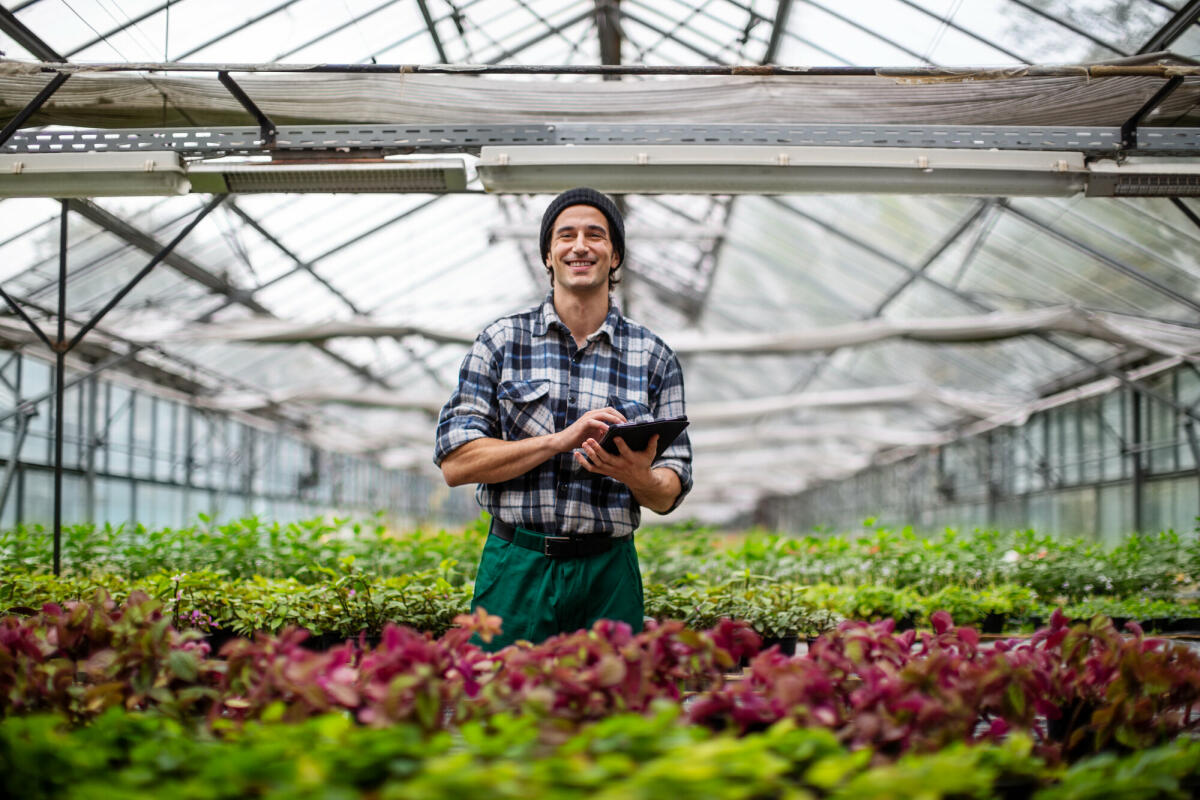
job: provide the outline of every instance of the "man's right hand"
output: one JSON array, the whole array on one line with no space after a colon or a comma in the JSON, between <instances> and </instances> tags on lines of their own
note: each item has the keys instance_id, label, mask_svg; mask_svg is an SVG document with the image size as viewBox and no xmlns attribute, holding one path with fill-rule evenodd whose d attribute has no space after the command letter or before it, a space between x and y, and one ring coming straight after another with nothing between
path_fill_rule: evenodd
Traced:
<instances>
[{"instance_id":1,"label":"man's right hand","mask_svg":"<svg viewBox=\"0 0 1200 800\"><path fill-rule=\"evenodd\" d=\"M611 425L618 424L626 422L626 418L614 408L607 407L587 412L569 426L555 434L557 452L570 452L580 447L589 439L595 439L598 443Z\"/></svg>"}]
</instances>

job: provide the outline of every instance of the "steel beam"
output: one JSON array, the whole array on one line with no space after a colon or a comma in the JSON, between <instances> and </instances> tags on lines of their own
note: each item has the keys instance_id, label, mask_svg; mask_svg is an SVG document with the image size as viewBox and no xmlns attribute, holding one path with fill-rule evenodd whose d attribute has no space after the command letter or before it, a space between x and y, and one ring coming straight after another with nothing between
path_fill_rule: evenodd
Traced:
<instances>
[{"instance_id":1,"label":"steel beam","mask_svg":"<svg viewBox=\"0 0 1200 800\"><path fill-rule=\"evenodd\" d=\"M65 396L65 360L67 352L65 333L67 289L67 261L69 205L67 200L61 200L59 248L59 278L57 328L54 351L55 361L54 458L53 509L53 574L60 575L61 556L63 452Z\"/></svg>"},{"instance_id":2,"label":"steel beam","mask_svg":"<svg viewBox=\"0 0 1200 800\"><path fill-rule=\"evenodd\" d=\"M1121 144L1123 149L1130 150L1137 148L1139 139L1138 128L1142 122L1150 113L1164 102L1183 82L1183 76L1176 76L1169 78L1140 109L1121 126Z\"/></svg>"},{"instance_id":3,"label":"steel beam","mask_svg":"<svg viewBox=\"0 0 1200 800\"><path fill-rule=\"evenodd\" d=\"M176 252L171 252L162 261L186 277L227 298L228 304L237 304L263 315L274 316L267 308L253 298L252 293L239 289L213 274L190 259ZM100 225L126 241L152 255L163 249L156 239L116 216L86 200L70 200L71 209ZM313 344L312 346L365 380L389 388L388 384L377 377L367 368L348 359L322 345Z\"/></svg>"},{"instance_id":4,"label":"steel beam","mask_svg":"<svg viewBox=\"0 0 1200 800\"><path fill-rule=\"evenodd\" d=\"M1171 200L1174 205L1191 221L1198 227L1200 227L1200 215L1198 215L1187 206L1181 199L1172 197Z\"/></svg>"},{"instance_id":5,"label":"steel beam","mask_svg":"<svg viewBox=\"0 0 1200 800\"><path fill-rule=\"evenodd\" d=\"M439 58L442 63L450 63L450 59L447 55L440 37L437 31L435 22L429 10L427 0L417 0L421 13Z\"/></svg>"},{"instance_id":6,"label":"steel beam","mask_svg":"<svg viewBox=\"0 0 1200 800\"><path fill-rule=\"evenodd\" d=\"M1174 13L1171 19L1151 37L1146 42L1138 51L1139 54L1158 52L1169 49L1170 45L1200 18L1200 0L1190 0L1187 4Z\"/></svg>"},{"instance_id":7,"label":"steel beam","mask_svg":"<svg viewBox=\"0 0 1200 800\"><path fill-rule=\"evenodd\" d=\"M773 63L778 53L784 33L787 29L792 4L792 0L778 0L775 17L768 46L761 60L762 65Z\"/></svg>"},{"instance_id":8,"label":"steel beam","mask_svg":"<svg viewBox=\"0 0 1200 800\"><path fill-rule=\"evenodd\" d=\"M621 63L621 51L622 33L620 23L620 0L595 0L595 8L596 28L599 44L601 64L616 65ZM618 80L620 76L605 76L605 80Z\"/></svg>"},{"instance_id":9,"label":"steel beam","mask_svg":"<svg viewBox=\"0 0 1200 800\"><path fill-rule=\"evenodd\" d=\"M986 201L978 203L972 211L963 218L947 233L909 274L888 292L873 309L868 318L876 318L882 315L883 311L906 289L925 274L928 269L941 255L961 238L993 204Z\"/></svg>"},{"instance_id":10,"label":"steel beam","mask_svg":"<svg viewBox=\"0 0 1200 800\"><path fill-rule=\"evenodd\" d=\"M1134 532L1143 531L1145 508L1145 471L1142 423L1144 400L1138 393L1131 393L1131 425L1130 446L1125 454L1132 460L1132 499Z\"/></svg>"},{"instance_id":11,"label":"steel beam","mask_svg":"<svg viewBox=\"0 0 1200 800\"><path fill-rule=\"evenodd\" d=\"M61 55L20 21L13 12L0 5L0 30L6 34L33 55L47 62L65 62L67 59Z\"/></svg>"},{"instance_id":12,"label":"steel beam","mask_svg":"<svg viewBox=\"0 0 1200 800\"><path fill-rule=\"evenodd\" d=\"M72 269L69 278L78 279L98 268L110 259L116 258L133 246L127 242L121 241L113 247L98 255L87 262ZM56 288L56 280L49 280L26 291L24 297L27 303L35 300L44 293ZM105 237L108 233L105 229L100 228L93 232L82 236L77 234L73 248L77 250L82 246L98 238ZM190 209L184 213L167 219L150 233L155 235L171 227L192 214L194 210ZM22 274L29 274L55 258L49 256L31 264Z\"/></svg>"},{"instance_id":13,"label":"steel beam","mask_svg":"<svg viewBox=\"0 0 1200 800\"><path fill-rule=\"evenodd\" d=\"M256 287L247 294L250 297L302 270L312 271L317 263L340 251L345 249L412 215L425 209L447 195L436 195L430 199L404 211L397 215L329 248L308 261L305 266L298 265L292 269ZM318 278L323 284L326 282ZM356 313L362 313L356 309Z\"/></svg>"},{"instance_id":14,"label":"steel beam","mask_svg":"<svg viewBox=\"0 0 1200 800\"><path fill-rule=\"evenodd\" d=\"M74 348L90 330L126 296L160 263L171 254L181 241L188 236L203 219L226 199L227 195L214 195L210 200L174 238L155 254L144 268L140 271L76 332L63 351L64 354ZM60 292L65 291L65 272L60 280ZM64 321L65 309L60 309L60 325Z\"/></svg>"},{"instance_id":15,"label":"steel beam","mask_svg":"<svg viewBox=\"0 0 1200 800\"><path fill-rule=\"evenodd\" d=\"M65 73L58 73L41 89L37 95L0 130L0 149L4 146L17 130L21 128L67 80L69 75Z\"/></svg>"},{"instance_id":16,"label":"steel beam","mask_svg":"<svg viewBox=\"0 0 1200 800\"><path fill-rule=\"evenodd\" d=\"M218 73L218 79L221 83L239 103L246 110L254 117L259 124L260 137L266 149L270 150L274 148L277 135L277 126L254 102L238 83L232 78L228 72L222 71Z\"/></svg>"},{"instance_id":17,"label":"steel beam","mask_svg":"<svg viewBox=\"0 0 1200 800\"><path fill-rule=\"evenodd\" d=\"M49 349L53 350L53 345L47 335L13 298L0 286L0 295L11 309Z\"/></svg>"},{"instance_id":18,"label":"steel beam","mask_svg":"<svg viewBox=\"0 0 1200 800\"><path fill-rule=\"evenodd\" d=\"M84 502L86 523L95 523L96 493L96 452L101 443L97 436L97 426L99 385L94 375L85 380L84 392L86 401L85 430L85 448L84 467L85 493Z\"/></svg>"},{"instance_id":19,"label":"steel beam","mask_svg":"<svg viewBox=\"0 0 1200 800\"><path fill-rule=\"evenodd\" d=\"M266 229L259 221L237 205L235 200L231 200L225 205L235 214L281 253L293 261L296 268L307 272L350 310L354 315L362 313L352 301L319 274L314 268L314 264L319 258L311 262L306 262ZM295 274L295 270L289 270L287 275Z\"/></svg>"},{"instance_id":20,"label":"steel beam","mask_svg":"<svg viewBox=\"0 0 1200 800\"><path fill-rule=\"evenodd\" d=\"M126 242L152 256L162 250L162 244L155 238L121 218L88 200L70 200L71 210L107 230ZM250 298L246 292L232 285L187 257L177 252L171 252L162 260L171 268L215 293L219 294L260 314L269 314L268 309Z\"/></svg>"}]
</instances>

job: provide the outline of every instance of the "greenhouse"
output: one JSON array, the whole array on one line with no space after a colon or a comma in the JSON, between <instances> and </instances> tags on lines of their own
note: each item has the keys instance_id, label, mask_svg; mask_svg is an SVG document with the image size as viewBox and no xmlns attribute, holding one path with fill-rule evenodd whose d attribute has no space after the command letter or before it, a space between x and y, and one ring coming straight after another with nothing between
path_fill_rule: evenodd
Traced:
<instances>
[{"instance_id":1,"label":"greenhouse","mask_svg":"<svg viewBox=\"0 0 1200 800\"><path fill-rule=\"evenodd\" d=\"M1200 797L1200 0L256 0L9 0L0 7L0 787L11 797L512 797L1079 798Z\"/></svg>"}]
</instances>

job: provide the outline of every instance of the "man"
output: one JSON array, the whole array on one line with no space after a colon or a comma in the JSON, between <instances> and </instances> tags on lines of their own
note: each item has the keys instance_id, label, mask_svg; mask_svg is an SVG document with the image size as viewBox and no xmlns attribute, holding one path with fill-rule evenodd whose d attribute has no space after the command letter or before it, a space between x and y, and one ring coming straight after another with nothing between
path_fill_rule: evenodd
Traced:
<instances>
[{"instance_id":1,"label":"man","mask_svg":"<svg viewBox=\"0 0 1200 800\"><path fill-rule=\"evenodd\" d=\"M675 354L655 334L623 317L609 296L625 254L623 218L612 199L592 189L577 188L561 193L547 208L541 224L540 248L550 279L551 290L541 305L499 320L485 328L462 363L458 386L439 416L435 457L449 486L478 483L477 499L493 518L479 567L472 604L502 617L503 632L488 645L493 650L520 639L538 642L553 634L586 628L599 618L623 620L640 632L644 618L642 585L632 535L640 520L640 505L664 514L676 508L691 487L691 447L684 433L655 461L656 438L641 452L616 439L619 456L603 451L598 445L609 425L684 415L683 377Z\"/></svg>"}]
</instances>

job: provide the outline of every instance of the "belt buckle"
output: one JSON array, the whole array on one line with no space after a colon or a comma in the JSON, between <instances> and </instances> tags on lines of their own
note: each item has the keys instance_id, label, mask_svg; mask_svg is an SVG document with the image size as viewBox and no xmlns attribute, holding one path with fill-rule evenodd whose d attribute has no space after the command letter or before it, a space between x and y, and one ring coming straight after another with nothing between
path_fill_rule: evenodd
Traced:
<instances>
[{"instance_id":1,"label":"belt buckle","mask_svg":"<svg viewBox=\"0 0 1200 800\"><path fill-rule=\"evenodd\" d=\"M552 546L551 548L552 543L564 542L568 542L572 541L570 537L556 536L543 536L543 553L545 556L552 557L562 555L561 553L551 552Z\"/></svg>"}]
</instances>

